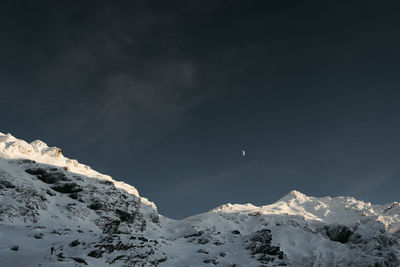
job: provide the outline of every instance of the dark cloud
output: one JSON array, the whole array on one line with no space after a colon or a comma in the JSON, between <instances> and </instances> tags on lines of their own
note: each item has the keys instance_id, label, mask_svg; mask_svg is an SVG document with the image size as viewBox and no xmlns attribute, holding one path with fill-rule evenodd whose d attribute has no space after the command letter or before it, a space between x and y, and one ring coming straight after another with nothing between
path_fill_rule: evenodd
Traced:
<instances>
[{"instance_id":1,"label":"dark cloud","mask_svg":"<svg viewBox=\"0 0 400 267\"><path fill-rule=\"evenodd\" d=\"M188 112L207 99L215 96L226 89L218 89L211 85L204 83L205 77L198 73L199 63L188 53L184 53L185 45L181 40L183 32L178 27L181 22L178 14L170 13L161 6L129 3L124 4L118 3L112 4L97 2L92 5L47 3L41 6L33 6L30 11L38 15L29 14L35 20L31 26L38 36L31 41L35 53L41 56L31 63L37 67L30 72L31 79L18 87L13 80L11 88L23 95L27 87L31 88L30 100L23 104L26 112L43 114L50 113L60 113L54 128L63 128L64 135L77 136L87 135L93 140L101 140L105 137L110 138L126 138L131 135L142 140L156 133L161 136L180 127L185 120ZM25 49L22 53L31 57L32 51ZM41 33L36 32L41 26ZM21 75L26 75L22 69Z\"/></svg>"}]
</instances>

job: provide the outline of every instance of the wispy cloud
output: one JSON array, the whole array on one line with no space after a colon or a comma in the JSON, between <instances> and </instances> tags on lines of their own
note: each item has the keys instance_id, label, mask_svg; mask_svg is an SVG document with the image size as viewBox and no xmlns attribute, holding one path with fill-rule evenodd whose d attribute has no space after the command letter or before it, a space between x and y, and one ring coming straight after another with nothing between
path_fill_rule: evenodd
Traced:
<instances>
[{"instance_id":1,"label":"wispy cloud","mask_svg":"<svg viewBox=\"0 0 400 267\"><path fill-rule=\"evenodd\" d=\"M51 123L57 128L63 128L67 135L89 135L94 142L100 141L103 137L116 138L123 136L133 136L143 139L175 130L183 124L189 112L214 95L217 89L207 86L199 73L199 63L188 53L184 53L185 46L180 37L182 33L177 26L174 31L165 31L172 26L180 23L175 14L137 5L128 12L121 6L117 4L113 6L98 4L89 12L81 10L85 23L76 24L67 20L71 14L77 11L68 7L64 10L58 6L48 12L58 15L61 25L65 24L64 32L55 33L56 37L45 44L49 51L44 53L43 64L36 71L36 92L25 106L26 112L39 114L44 113L60 114ZM174 36L165 35L165 32L173 33Z\"/></svg>"}]
</instances>

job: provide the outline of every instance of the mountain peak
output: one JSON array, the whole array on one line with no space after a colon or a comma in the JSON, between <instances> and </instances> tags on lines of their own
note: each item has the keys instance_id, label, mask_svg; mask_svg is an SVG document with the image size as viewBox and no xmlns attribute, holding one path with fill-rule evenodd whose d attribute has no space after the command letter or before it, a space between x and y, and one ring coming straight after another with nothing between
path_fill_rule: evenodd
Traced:
<instances>
[{"instance_id":1,"label":"mountain peak","mask_svg":"<svg viewBox=\"0 0 400 267\"><path fill-rule=\"evenodd\" d=\"M289 265L294 266L400 266L399 235L400 231L399 204L373 205L348 197L313 197L294 190L273 204L259 207L249 204L225 204L208 212L180 220L171 220L159 215L155 205L139 195L134 187L97 172L89 167L63 156L60 149L38 140L28 143L9 134L0 134L0 234L2 238L0 256L5 266L25 266L28 259L31 265L52 266L60 264L71 266L81 263L90 266L196 266L212 265L253 267L262 265L275 266ZM51 256L49 249L56 248L56 253Z\"/></svg>"},{"instance_id":2,"label":"mountain peak","mask_svg":"<svg viewBox=\"0 0 400 267\"><path fill-rule=\"evenodd\" d=\"M286 195L278 200L278 202L282 202L297 201L302 203L303 202L307 201L309 198L309 197L302 193L296 190L292 190Z\"/></svg>"},{"instance_id":3,"label":"mountain peak","mask_svg":"<svg viewBox=\"0 0 400 267\"><path fill-rule=\"evenodd\" d=\"M28 159L38 163L65 168L68 172L80 174L90 178L94 178L102 180L107 180L113 183L116 187L124 190L133 195L140 196L136 188L123 182L113 180L110 176L97 172L87 165L79 163L76 159L69 159L63 155L60 148L56 147L50 147L44 142L40 140L36 140L29 143L21 139L15 137L9 133L5 134L0 132L0 158L13 159ZM155 210L156 208L154 203L145 198L141 197L141 200L146 204L152 206Z\"/></svg>"},{"instance_id":4,"label":"mountain peak","mask_svg":"<svg viewBox=\"0 0 400 267\"><path fill-rule=\"evenodd\" d=\"M60 160L69 160L64 157L61 153L61 149L57 147L50 147L45 143L39 140L36 140L30 143L15 137L9 133L8 134L4 134L0 132L0 156L11 159L16 158L25 158L45 163L55 163Z\"/></svg>"}]
</instances>

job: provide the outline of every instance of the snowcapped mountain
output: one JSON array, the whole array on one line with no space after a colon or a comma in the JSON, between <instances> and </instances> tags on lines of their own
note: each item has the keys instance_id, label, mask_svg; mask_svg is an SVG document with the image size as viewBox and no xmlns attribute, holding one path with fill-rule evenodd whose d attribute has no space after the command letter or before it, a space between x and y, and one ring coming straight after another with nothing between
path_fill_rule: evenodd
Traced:
<instances>
[{"instance_id":1,"label":"snowcapped mountain","mask_svg":"<svg viewBox=\"0 0 400 267\"><path fill-rule=\"evenodd\" d=\"M114 180L109 176L101 174L84 165L63 156L59 148L51 147L40 141L28 143L9 134L0 134L0 266L299 266L400 266L400 203L377 205L356 200L351 197L322 198L310 197L296 191L291 192L273 204L259 207L250 204L240 205L225 204L208 212L180 220L172 220L158 214L155 204L140 196L134 187ZM51 256L51 246L55 249Z\"/></svg>"}]
</instances>

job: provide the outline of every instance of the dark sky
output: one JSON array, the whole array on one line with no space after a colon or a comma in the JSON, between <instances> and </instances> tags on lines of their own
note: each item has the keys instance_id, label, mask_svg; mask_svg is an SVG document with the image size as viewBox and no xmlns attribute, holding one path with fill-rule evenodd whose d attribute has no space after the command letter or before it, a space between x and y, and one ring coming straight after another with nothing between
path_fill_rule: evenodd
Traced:
<instances>
[{"instance_id":1,"label":"dark sky","mask_svg":"<svg viewBox=\"0 0 400 267\"><path fill-rule=\"evenodd\" d=\"M209 210L226 202L237 203L269 204L294 189L309 195L321 196L351 195L357 198L378 203L399 201L400 173L400 7L383 1L218 1L0 1L0 131L30 141L38 139L63 149L63 154L137 187L140 193L156 203L161 213L172 218L180 218ZM241 157L241 149L247 150L247 156Z\"/></svg>"}]
</instances>

